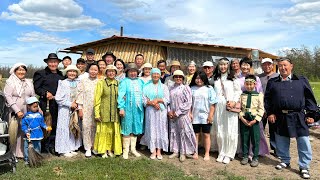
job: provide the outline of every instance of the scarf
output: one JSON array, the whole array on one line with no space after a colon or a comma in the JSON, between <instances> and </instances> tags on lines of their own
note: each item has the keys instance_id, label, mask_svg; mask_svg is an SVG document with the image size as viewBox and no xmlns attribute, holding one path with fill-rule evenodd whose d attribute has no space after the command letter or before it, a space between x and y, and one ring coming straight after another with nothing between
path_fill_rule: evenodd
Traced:
<instances>
[{"instance_id":1,"label":"scarf","mask_svg":"<svg viewBox=\"0 0 320 180\"><path fill-rule=\"evenodd\" d=\"M160 80L158 81L155 85L151 79L145 86L143 92L144 90L144 95L151 101L155 99L162 99L164 96L163 85ZM151 71L151 77L152 75L152 74L157 73L161 75L161 73L159 69L157 68L153 68ZM161 110L165 109L164 105L162 102L160 105Z\"/></svg>"},{"instance_id":2,"label":"scarf","mask_svg":"<svg viewBox=\"0 0 320 180\"><path fill-rule=\"evenodd\" d=\"M27 88L25 87L29 84L27 84L25 78L23 79L19 79L15 74L14 72L13 75L12 73L8 79L7 79L6 83L10 84L10 85L14 86L15 89L19 97L21 97L21 96L23 92L23 88Z\"/></svg>"}]
</instances>

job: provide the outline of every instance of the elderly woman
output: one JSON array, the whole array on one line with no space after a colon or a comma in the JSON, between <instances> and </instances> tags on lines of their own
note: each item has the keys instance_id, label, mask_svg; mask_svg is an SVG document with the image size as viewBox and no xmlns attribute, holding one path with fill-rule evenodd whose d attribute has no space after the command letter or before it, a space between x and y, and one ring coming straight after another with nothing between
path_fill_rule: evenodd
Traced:
<instances>
[{"instance_id":1,"label":"elderly woman","mask_svg":"<svg viewBox=\"0 0 320 180\"><path fill-rule=\"evenodd\" d=\"M55 143L55 149L57 153L62 154L66 157L71 157L78 154L75 151L80 147L81 143L81 138L75 138L74 134L70 132L69 125L72 112L77 110L78 106L76 101L78 94L78 90L77 88L79 81L77 78L81 71L74 65L69 65L64 71L64 75L66 75L67 79L59 81L57 92L55 98L58 104L58 114L57 127Z\"/></svg>"},{"instance_id":2,"label":"elderly woman","mask_svg":"<svg viewBox=\"0 0 320 180\"><path fill-rule=\"evenodd\" d=\"M192 61L188 64L187 71L188 69L188 74L186 76L186 84L188 85L190 84L194 74L195 74L196 70L196 63L193 61Z\"/></svg>"},{"instance_id":3,"label":"elderly woman","mask_svg":"<svg viewBox=\"0 0 320 180\"><path fill-rule=\"evenodd\" d=\"M235 77L236 78L240 78L241 76L240 62L238 58L235 58L231 60L231 66L230 64L231 68L230 69L234 71Z\"/></svg>"},{"instance_id":4,"label":"elderly woman","mask_svg":"<svg viewBox=\"0 0 320 180\"><path fill-rule=\"evenodd\" d=\"M98 80L97 76L99 71L99 66L95 63L93 63L88 65L88 69L89 77L87 77L81 80L78 86L79 95L78 96L76 102L79 106L79 117L82 118L82 136L83 140L84 148L86 151L85 156L87 157L91 157L91 150L93 149L93 145L95 132L94 111L94 102L95 88L98 81Z\"/></svg>"},{"instance_id":5,"label":"elderly woman","mask_svg":"<svg viewBox=\"0 0 320 180\"><path fill-rule=\"evenodd\" d=\"M117 68L113 65L108 65L106 68L106 76L107 76L105 80L100 80L97 84L95 92L94 108L95 112L95 119L97 122L97 127L94 148L99 154L103 154L101 158L107 158L108 156L113 157L115 153L115 155L121 155L122 151L121 137L120 118L117 107L118 89L118 82L115 78L117 72Z\"/></svg>"},{"instance_id":6,"label":"elderly woman","mask_svg":"<svg viewBox=\"0 0 320 180\"><path fill-rule=\"evenodd\" d=\"M141 156L136 150L137 135L143 134L144 130L144 122L143 124L144 117L143 98L142 100L143 84L144 84L142 80L138 78L139 71L137 67L134 63L129 63L126 71L127 77L120 82L119 90L118 103L119 113L122 118L121 123L121 132L123 136L123 158L128 159L129 148L131 144L131 153L137 157Z\"/></svg>"},{"instance_id":7,"label":"elderly woman","mask_svg":"<svg viewBox=\"0 0 320 180\"><path fill-rule=\"evenodd\" d=\"M221 58L218 62L218 66L216 69L214 79L214 88L217 94L218 102L216 103L215 112L212 131L213 135L212 141L215 146L214 150L218 149L218 158L215 160L218 162L222 162L227 165L234 157L237 149L239 132L238 134L238 123L239 125L238 117L238 113L232 112L226 110L226 106L230 107L234 107L239 100L242 92L240 88L239 82L234 78L234 74L228 74L229 60L226 58Z\"/></svg>"},{"instance_id":8,"label":"elderly woman","mask_svg":"<svg viewBox=\"0 0 320 180\"><path fill-rule=\"evenodd\" d=\"M142 80L143 80L144 83L146 83L152 79L150 73L152 69L152 64L148 63L146 63L142 66L141 70L142 68L142 72L141 77L138 77Z\"/></svg>"},{"instance_id":9,"label":"elderly woman","mask_svg":"<svg viewBox=\"0 0 320 180\"><path fill-rule=\"evenodd\" d=\"M148 146L150 150L151 154L150 158L154 159L156 158L160 160L162 159L161 150L168 151L169 142L168 137L168 131L167 110L167 106L169 102L169 91L166 85L162 84L160 80L161 73L158 68L153 68L151 71L152 81L150 81L144 86L143 93L144 104L146 108L145 111L145 131L144 135L141 140L140 144Z\"/></svg>"},{"instance_id":10,"label":"elderly woman","mask_svg":"<svg viewBox=\"0 0 320 180\"><path fill-rule=\"evenodd\" d=\"M25 100L30 97L34 96L35 95L34 88L32 82L25 77L27 72L27 69L25 64L21 63L17 63L13 65L13 66L10 70L10 76L6 81L6 83L4 89L4 93L6 100L7 105L10 107L10 111L9 115L11 120L12 115L16 117L18 121L18 129L17 135L17 139L16 144L12 145L13 149L12 150L15 156L19 158L23 158L23 141L22 137L23 133L21 130L20 123L21 125L21 120L24 116L24 115L27 111ZM11 123L15 123L13 122L8 122Z\"/></svg>"},{"instance_id":11,"label":"elderly woman","mask_svg":"<svg viewBox=\"0 0 320 180\"><path fill-rule=\"evenodd\" d=\"M180 153L180 160L181 162L185 161L187 155L193 154L193 158L196 159L198 158L197 152L197 148L196 137L192 125L191 120L189 115L192 104L192 95L190 87L183 84L185 77L181 70L176 70L173 74L174 85L170 90L170 105L168 108L168 116L170 120L170 151L174 153L169 156L169 158L174 158L178 156L178 153Z\"/></svg>"},{"instance_id":12,"label":"elderly woman","mask_svg":"<svg viewBox=\"0 0 320 180\"><path fill-rule=\"evenodd\" d=\"M125 74L124 71L126 67L124 61L120 59L117 59L114 63L114 67L115 65L118 71L117 76L115 77L119 82L125 78Z\"/></svg>"},{"instance_id":13,"label":"elderly woman","mask_svg":"<svg viewBox=\"0 0 320 180\"><path fill-rule=\"evenodd\" d=\"M57 122L58 110L58 106L56 102L55 97L58 85L58 81L64 79L62 72L58 70L58 66L61 61L55 53L49 53L48 58L44 59L44 62L48 65L45 69L37 71L34 75L33 78L33 83L36 94L39 96L39 104L42 111L45 112L48 104L50 113L52 117L52 131L50 137L49 137L43 142L45 147L46 151L52 154L55 154L54 146Z\"/></svg>"}]
</instances>

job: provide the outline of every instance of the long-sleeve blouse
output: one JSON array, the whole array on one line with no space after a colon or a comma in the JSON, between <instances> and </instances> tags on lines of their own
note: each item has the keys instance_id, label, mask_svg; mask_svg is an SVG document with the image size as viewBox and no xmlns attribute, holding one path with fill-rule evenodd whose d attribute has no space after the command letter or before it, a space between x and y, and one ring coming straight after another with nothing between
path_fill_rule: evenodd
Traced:
<instances>
[{"instance_id":1,"label":"long-sleeve blouse","mask_svg":"<svg viewBox=\"0 0 320 180\"><path fill-rule=\"evenodd\" d=\"M119 115L117 107L118 89L118 85L119 85L118 81L114 79L112 80L108 79L103 80L99 80L96 86L95 93L94 102L95 118L101 118L102 122L118 122L119 120Z\"/></svg>"}]
</instances>

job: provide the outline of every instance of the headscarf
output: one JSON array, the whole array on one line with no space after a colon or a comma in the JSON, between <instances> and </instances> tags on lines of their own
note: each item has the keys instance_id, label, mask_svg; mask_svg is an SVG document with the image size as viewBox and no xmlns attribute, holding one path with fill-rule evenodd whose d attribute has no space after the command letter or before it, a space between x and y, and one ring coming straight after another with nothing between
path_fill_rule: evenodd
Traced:
<instances>
[{"instance_id":1,"label":"headscarf","mask_svg":"<svg viewBox=\"0 0 320 180\"><path fill-rule=\"evenodd\" d=\"M15 87L16 90L18 95L21 97L21 95L23 91L22 89L25 84L26 86L25 81L25 79L19 79L16 75L14 71L15 71L15 69L21 66L27 66L23 63L17 63L15 64L14 64L12 68L11 68L9 72L10 74L9 78L7 79L6 83L10 84Z\"/></svg>"},{"instance_id":2,"label":"headscarf","mask_svg":"<svg viewBox=\"0 0 320 180\"><path fill-rule=\"evenodd\" d=\"M143 91L145 96L151 101L158 98L162 99L164 97L163 84L162 85L160 78L157 84L154 84L152 80L149 81L145 86ZM157 73L160 75L161 75L161 73L160 69L156 68L153 68L150 73L151 75ZM161 110L164 110L165 108L162 102L160 105ZM157 92L156 90L156 86L158 87Z\"/></svg>"}]
</instances>

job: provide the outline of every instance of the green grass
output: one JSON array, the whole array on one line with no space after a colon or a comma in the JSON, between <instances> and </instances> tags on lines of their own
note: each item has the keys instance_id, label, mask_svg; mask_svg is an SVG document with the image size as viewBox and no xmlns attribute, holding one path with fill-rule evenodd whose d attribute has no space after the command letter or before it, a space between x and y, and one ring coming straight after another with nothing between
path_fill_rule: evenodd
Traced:
<instances>
[{"instance_id":1,"label":"green grass","mask_svg":"<svg viewBox=\"0 0 320 180\"><path fill-rule=\"evenodd\" d=\"M219 176L220 176L224 177L222 179L231 180L245 180L247 179L243 176L238 176L233 173L230 172L225 169L223 170L219 170L215 173ZM221 177L217 178L218 179L220 179L220 178Z\"/></svg>"},{"instance_id":2,"label":"green grass","mask_svg":"<svg viewBox=\"0 0 320 180\"><path fill-rule=\"evenodd\" d=\"M14 174L10 172L3 173L4 169L8 170L8 168L0 167L0 179L4 180L7 179L73 179L141 179L198 179L197 177L185 175L184 172L173 165L157 161L147 160L149 159L129 160L124 160L121 158L110 158L106 159L98 158L91 158L89 159L83 159L71 161L63 160L54 160L46 162L44 165L38 168L30 168L26 166L21 162L17 165L17 172Z\"/></svg>"},{"instance_id":3,"label":"green grass","mask_svg":"<svg viewBox=\"0 0 320 180\"><path fill-rule=\"evenodd\" d=\"M314 94L318 105L319 103L320 105L320 82L310 82L310 84L312 88Z\"/></svg>"}]
</instances>

